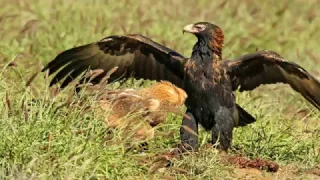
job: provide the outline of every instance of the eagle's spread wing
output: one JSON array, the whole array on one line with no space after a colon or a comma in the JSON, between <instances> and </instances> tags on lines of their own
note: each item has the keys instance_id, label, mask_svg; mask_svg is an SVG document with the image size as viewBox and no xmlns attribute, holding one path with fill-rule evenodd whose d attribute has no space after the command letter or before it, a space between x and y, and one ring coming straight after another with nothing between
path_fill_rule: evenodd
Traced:
<instances>
[{"instance_id":1,"label":"eagle's spread wing","mask_svg":"<svg viewBox=\"0 0 320 180\"><path fill-rule=\"evenodd\" d=\"M244 55L237 59L232 61L227 61L230 68L230 73L234 91L240 87L239 91L252 90L259 86L263 84L267 84L282 83L288 84L296 91L300 93L311 103L317 108L320 109L320 82L299 65L292 62L288 62L278 54L274 52L265 50L250 54Z\"/></svg>"},{"instance_id":2,"label":"eagle's spread wing","mask_svg":"<svg viewBox=\"0 0 320 180\"><path fill-rule=\"evenodd\" d=\"M66 86L82 73L88 70L102 69L105 72L103 73L91 81L97 82L109 71L115 67L119 67L110 77L111 80L118 80L132 76L132 77L153 80L167 80L181 87L184 73L183 72L183 66L186 60L182 55L166 47L159 44L144 36L135 34L128 35L110 36L105 38L100 41L82 46L73 48L65 51L61 53L44 67L42 71L49 70L49 75L50 75L61 69L51 81L50 86L51 86L64 79L61 88Z\"/></svg>"}]
</instances>

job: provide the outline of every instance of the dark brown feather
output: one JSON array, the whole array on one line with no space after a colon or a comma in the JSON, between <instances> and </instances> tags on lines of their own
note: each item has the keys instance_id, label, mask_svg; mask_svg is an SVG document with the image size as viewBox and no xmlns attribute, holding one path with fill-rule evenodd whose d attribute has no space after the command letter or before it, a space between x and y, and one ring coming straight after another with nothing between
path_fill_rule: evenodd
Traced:
<instances>
[{"instance_id":1,"label":"dark brown feather","mask_svg":"<svg viewBox=\"0 0 320 180\"><path fill-rule=\"evenodd\" d=\"M170 81L179 87L182 87L183 77L183 69L186 58L178 53L147 38L141 35L136 35L109 36L100 41L82 46L76 47L65 51L61 53L44 67L42 71L49 70L50 75L61 69L57 75L51 81L50 86L55 84L66 78L62 84L62 88L66 86L74 79L82 73L89 69L102 69L107 72L116 66L118 67L117 71L112 74L110 78L111 81L118 80L132 76L137 79L162 80ZM92 80L97 83L102 76L99 76L95 79Z\"/></svg>"},{"instance_id":2,"label":"dark brown feather","mask_svg":"<svg viewBox=\"0 0 320 180\"><path fill-rule=\"evenodd\" d=\"M272 51L261 51L254 53L245 55L236 60L227 62L230 68L230 73L233 85L233 91L239 88L239 92L252 90L263 84L270 84L281 83L288 84L296 91L300 93L311 103L317 108L320 109L320 82L300 66L292 62L288 62L278 54Z\"/></svg>"},{"instance_id":3,"label":"dark brown feather","mask_svg":"<svg viewBox=\"0 0 320 180\"><path fill-rule=\"evenodd\" d=\"M238 123L237 121L235 125L238 127L246 126L247 125L255 122L257 120L240 106L241 105L236 104L236 112L237 110L238 117L235 118L238 118Z\"/></svg>"}]
</instances>

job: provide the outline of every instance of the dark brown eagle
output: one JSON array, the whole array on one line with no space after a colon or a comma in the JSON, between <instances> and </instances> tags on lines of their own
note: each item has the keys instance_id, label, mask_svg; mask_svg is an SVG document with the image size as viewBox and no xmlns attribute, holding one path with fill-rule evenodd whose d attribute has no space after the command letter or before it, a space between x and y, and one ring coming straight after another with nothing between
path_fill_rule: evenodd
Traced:
<instances>
[{"instance_id":1,"label":"dark brown eagle","mask_svg":"<svg viewBox=\"0 0 320 180\"><path fill-rule=\"evenodd\" d=\"M298 64L289 62L276 53L268 50L260 51L242 56L234 60L222 60L222 53L224 38L224 34L219 26L206 22L200 22L183 27L183 32L193 33L199 41L194 45L191 58L187 58L176 52L141 35L134 34L110 36L96 42L64 51L44 67L42 71L49 70L50 75L60 70L51 81L50 86L64 79L61 86L63 88L81 74L89 69L103 69L106 73L114 67L119 67L111 76L111 80L121 80L131 76L137 79L162 80L170 81L187 92L188 97L185 103L187 107L187 114L191 119L184 118L180 132L183 147L198 148L198 122L207 130L212 130L212 143L219 141L219 149L226 150L230 147L232 139L232 129L237 126L242 126L254 122L254 118L237 104L233 91L237 90L244 91L252 90L263 84L285 83L290 85L294 90L298 92L317 108L320 109L320 82ZM98 82L106 74L102 74L92 80L92 83ZM86 78L82 78L79 82L83 82ZM191 133L190 129L197 133Z\"/></svg>"}]
</instances>

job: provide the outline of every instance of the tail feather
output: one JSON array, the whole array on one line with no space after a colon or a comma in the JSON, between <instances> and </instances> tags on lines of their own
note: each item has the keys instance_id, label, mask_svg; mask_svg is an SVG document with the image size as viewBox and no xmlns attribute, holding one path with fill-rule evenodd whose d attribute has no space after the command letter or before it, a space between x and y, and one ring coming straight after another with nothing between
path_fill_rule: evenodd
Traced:
<instances>
[{"instance_id":1,"label":"tail feather","mask_svg":"<svg viewBox=\"0 0 320 180\"><path fill-rule=\"evenodd\" d=\"M256 121L256 119L241 107L237 104L236 106L238 111L239 119L238 125L236 126L245 126L252 123Z\"/></svg>"}]
</instances>

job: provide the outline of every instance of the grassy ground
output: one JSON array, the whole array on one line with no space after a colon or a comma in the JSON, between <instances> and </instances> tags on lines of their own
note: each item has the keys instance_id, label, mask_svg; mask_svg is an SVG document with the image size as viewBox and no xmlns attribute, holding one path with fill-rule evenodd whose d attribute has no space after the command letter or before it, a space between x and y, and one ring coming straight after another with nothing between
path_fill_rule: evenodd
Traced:
<instances>
[{"instance_id":1,"label":"grassy ground","mask_svg":"<svg viewBox=\"0 0 320 180\"><path fill-rule=\"evenodd\" d=\"M149 150L142 153L134 151L125 152L125 144L130 138L120 141L119 132L111 139L100 145L106 133L106 129L95 111L87 111L73 99L73 107L64 106L57 111L54 110L69 99L68 90L61 93L57 97L52 97L52 89L47 88L44 74L37 76L30 87L26 88L27 80L46 63L62 50L101 39L105 36L126 33L141 33L178 51L189 57L196 39L189 35L182 35L182 26L199 21L208 21L216 23L224 29L226 39L224 53L224 58L231 58L260 49L270 49L278 52L289 60L300 64L320 79L319 61L320 50L320 3L316 0L276 0L260 1L246 0L242 1L232 0L201 1L183 0L166 1L128 0L122 1L104 0L81 1L69 0L30 0L26 1L12 0L0 0L0 100L0 158L0 178L69 179L83 178L90 179L159 179L241 179L253 177L263 177L273 179L316 179L320 176L308 174L303 170L316 167L320 162L320 130L319 119L320 113L298 94L285 85L277 85L263 86L250 93L237 93L238 102L259 121L247 127L235 129L233 145L237 153L242 153L250 157L260 157L280 163L280 171L275 174L238 169L232 166L222 165L215 150L204 146L210 138L210 134L200 133L202 149L199 153L173 160L174 167L148 176L148 171L153 164L151 158L160 153L168 151L179 142L179 126L182 117L174 116L168 117L168 123L158 128L156 137L151 141ZM88 100L86 105L92 105L94 101ZM17 66L8 66L12 60ZM38 100L31 104L32 99Z\"/></svg>"}]
</instances>

